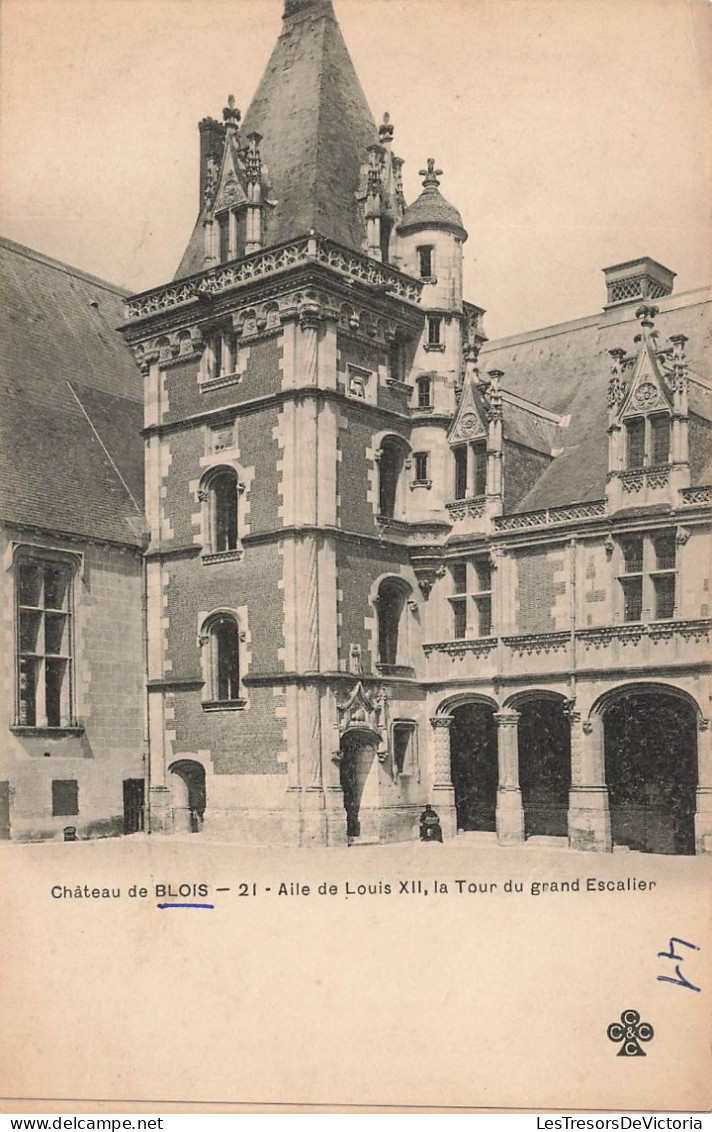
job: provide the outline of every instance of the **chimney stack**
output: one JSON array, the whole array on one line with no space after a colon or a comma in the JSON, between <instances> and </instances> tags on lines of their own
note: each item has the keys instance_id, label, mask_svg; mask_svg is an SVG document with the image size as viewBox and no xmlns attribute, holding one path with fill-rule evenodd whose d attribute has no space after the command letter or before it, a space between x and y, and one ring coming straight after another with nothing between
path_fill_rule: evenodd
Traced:
<instances>
[{"instance_id":1,"label":"chimney stack","mask_svg":"<svg viewBox=\"0 0 712 1132\"><path fill-rule=\"evenodd\" d=\"M672 294L675 272L647 256L638 259L604 268L603 272L605 277L607 290L607 302L604 308L606 310L631 302L640 303L659 299Z\"/></svg>"}]
</instances>

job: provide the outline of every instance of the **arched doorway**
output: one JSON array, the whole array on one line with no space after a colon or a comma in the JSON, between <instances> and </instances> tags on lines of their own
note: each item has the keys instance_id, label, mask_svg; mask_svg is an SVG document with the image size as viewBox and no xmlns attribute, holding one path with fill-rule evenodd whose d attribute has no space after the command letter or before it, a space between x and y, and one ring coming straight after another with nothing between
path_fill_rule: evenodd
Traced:
<instances>
[{"instance_id":1,"label":"arched doorway","mask_svg":"<svg viewBox=\"0 0 712 1132\"><path fill-rule=\"evenodd\" d=\"M495 831L498 779L497 732L493 705L483 701L476 701L457 706L451 710L453 721L450 731L452 781L454 788L458 831Z\"/></svg>"},{"instance_id":2,"label":"arched doorway","mask_svg":"<svg viewBox=\"0 0 712 1132\"><path fill-rule=\"evenodd\" d=\"M340 744L341 757L339 767L346 815L347 839L351 841L358 839L379 839L378 813L379 801L378 775L380 765L377 758L377 736L368 729L355 729L343 733Z\"/></svg>"},{"instance_id":3,"label":"arched doorway","mask_svg":"<svg viewBox=\"0 0 712 1132\"><path fill-rule=\"evenodd\" d=\"M571 773L570 725L563 709L564 701L557 696L531 695L515 704L520 717L518 723L519 780L522 796L525 837L544 835L566 837L568 830L568 809Z\"/></svg>"},{"instance_id":4,"label":"arched doorway","mask_svg":"<svg viewBox=\"0 0 712 1132\"><path fill-rule=\"evenodd\" d=\"M199 832L203 824L206 805L206 791L205 770L203 766L194 760L183 759L173 764L169 769L170 773L169 784L174 832Z\"/></svg>"},{"instance_id":5,"label":"arched doorway","mask_svg":"<svg viewBox=\"0 0 712 1132\"><path fill-rule=\"evenodd\" d=\"M639 688L616 695L604 709L604 747L613 843L646 852L677 854L693 854L695 850L694 820L697 779L697 729L696 710L688 700L662 688L643 690Z\"/></svg>"}]
</instances>

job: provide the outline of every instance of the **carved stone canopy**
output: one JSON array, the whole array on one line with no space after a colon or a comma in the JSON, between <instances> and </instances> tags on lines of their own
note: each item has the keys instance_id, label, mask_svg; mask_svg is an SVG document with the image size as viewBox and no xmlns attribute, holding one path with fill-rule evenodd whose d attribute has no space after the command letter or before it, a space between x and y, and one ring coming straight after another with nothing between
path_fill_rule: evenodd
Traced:
<instances>
[{"instance_id":1,"label":"carved stone canopy","mask_svg":"<svg viewBox=\"0 0 712 1132\"><path fill-rule=\"evenodd\" d=\"M347 700L337 702L338 728L341 735L349 731L362 730L370 730L383 739L385 727L385 696L382 690L378 690L370 695L367 694L360 680Z\"/></svg>"}]
</instances>

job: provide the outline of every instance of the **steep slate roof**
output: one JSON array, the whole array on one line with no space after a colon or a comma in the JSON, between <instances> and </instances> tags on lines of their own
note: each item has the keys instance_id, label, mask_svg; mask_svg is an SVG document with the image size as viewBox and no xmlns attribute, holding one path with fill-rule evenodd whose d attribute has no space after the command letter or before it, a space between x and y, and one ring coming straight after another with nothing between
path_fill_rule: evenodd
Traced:
<instances>
[{"instance_id":1,"label":"steep slate roof","mask_svg":"<svg viewBox=\"0 0 712 1132\"><path fill-rule=\"evenodd\" d=\"M611 364L608 350L622 347L629 354L638 353L634 338L639 329L634 315L640 300L586 318L486 343L481 352L481 368L503 370L502 388L561 415L572 417L568 428L557 429L553 447L562 449L515 510L523 511L603 498L608 467L607 426L607 388ZM672 333L688 336L686 348L690 371L690 412L711 421L712 399L705 386L711 386L712 310L708 288L655 300L659 313L655 320L661 348ZM694 459L691 465L693 483L710 483L709 472ZM512 407L504 403L505 421Z\"/></svg>"},{"instance_id":2,"label":"steep slate roof","mask_svg":"<svg viewBox=\"0 0 712 1132\"><path fill-rule=\"evenodd\" d=\"M131 353L114 328L123 320L122 300L126 292L11 241L0 239L0 302L6 318L0 345L0 386L2 401L0 420L0 520L135 546L141 546L143 492L142 379Z\"/></svg>"},{"instance_id":3,"label":"steep slate roof","mask_svg":"<svg viewBox=\"0 0 712 1132\"><path fill-rule=\"evenodd\" d=\"M355 199L361 166L367 159L367 147L379 141L377 130L329 0L305 0L300 4L288 3L281 33L239 132L244 143L251 131L262 135L260 150L276 206L265 210L265 246L277 245L313 229L319 234L360 252L365 232ZM175 278L180 278L203 270L204 242L201 214Z\"/></svg>"}]
</instances>

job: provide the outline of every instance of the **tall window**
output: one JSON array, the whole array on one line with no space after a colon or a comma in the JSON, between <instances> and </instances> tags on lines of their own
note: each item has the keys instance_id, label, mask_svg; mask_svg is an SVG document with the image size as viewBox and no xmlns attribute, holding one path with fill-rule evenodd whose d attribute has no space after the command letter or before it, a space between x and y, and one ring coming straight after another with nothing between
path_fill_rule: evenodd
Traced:
<instances>
[{"instance_id":1,"label":"tall window","mask_svg":"<svg viewBox=\"0 0 712 1132\"><path fill-rule=\"evenodd\" d=\"M417 248L417 255L418 273L421 278L431 278L433 274L433 250L432 246L421 246Z\"/></svg>"},{"instance_id":2,"label":"tall window","mask_svg":"<svg viewBox=\"0 0 712 1132\"><path fill-rule=\"evenodd\" d=\"M468 454L466 445L461 445L453 449L455 488L455 499L458 500L467 498L468 476Z\"/></svg>"},{"instance_id":3,"label":"tall window","mask_svg":"<svg viewBox=\"0 0 712 1132\"><path fill-rule=\"evenodd\" d=\"M379 514L385 517L391 518L395 517L399 499L400 480L405 458L405 447L393 438L386 438L383 442L380 450L379 471Z\"/></svg>"},{"instance_id":4,"label":"tall window","mask_svg":"<svg viewBox=\"0 0 712 1132\"><path fill-rule=\"evenodd\" d=\"M390 667L407 663L406 644L402 630L403 615L407 596L407 588L396 579L385 579L379 587L377 603L378 645L378 664Z\"/></svg>"},{"instance_id":5,"label":"tall window","mask_svg":"<svg viewBox=\"0 0 712 1132\"><path fill-rule=\"evenodd\" d=\"M221 614L211 620L207 627L207 646L209 650L208 659L207 686L208 699L215 703L228 703L240 700L239 673L239 632L236 620L228 614Z\"/></svg>"},{"instance_id":6,"label":"tall window","mask_svg":"<svg viewBox=\"0 0 712 1132\"><path fill-rule=\"evenodd\" d=\"M619 578L623 600L622 614L624 622L635 622L646 620L650 617L654 620L670 620L675 614L676 580L676 541L675 532L662 532L654 535L630 535L621 539L622 569Z\"/></svg>"},{"instance_id":7,"label":"tall window","mask_svg":"<svg viewBox=\"0 0 712 1132\"><path fill-rule=\"evenodd\" d=\"M478 498L485 495L487 483L487 445L484 439L468 444L457 445L453 448L455 500L459 500L471 497Z\"/></svg>"},{"instance_id":8,"label":"tall window","mask_svg":"<svg viewBox=\"0 0 712 1132\"><path fill-rule=\"evenodd\" d=\"M390 262L390 240L393 226L393 222L389 219L382 216L380 222L380 239L381 261L386 264Z\"/></svg>"},{"instance_id":9,"label":"tall window","mask_svg":"<svg viewBox=\"0 0 712 1132\"><path fill-rule=\"evenodd\" d=\"M215 553L223 553L236 550L238 546L238 492L237 477L234 471L225 469L214 475L209 481L208 494L210 529L210 552Z\"/></svg>"},{"instance_id":10,"label":"tall window","mask_svg":"<svg viewBox=\"0 0 712 1132\"><path fill-rule=\"evenodd\" d=\"M422 375L417 378L416 384L417 394L417 407L421 409L432 408L433 402L432 396L433 388L433 380L431 376L427 375Z\"/></svg>"},{"instance_id":11,"label":"tall window","mask_svg":"<svg viewBox=\"0 0 712 1132\"><path fill-rule=\"evenodd\" d=\"M426 324L427 338L426 345L432 347L438 347L442 345L442 316L438 315L428 315L426 318Z\"/></svg>"},{"instance_id":12,"label":"tall window","mask_svg":"<svg viewBox=\"0 0 712 1132\"><path fill-rule=\"evenodd\" d=\"M663 465L669 463L670 447L670 418L668 413L659 413L644 417L634 417L625 421L626 448L626 469L633 470Z\"/></svg>"},{"instance_id":13,"label":"tall window","mask_svg":"<svg viewBox=\"0 0 712 1132\"><path fill-rule=\"evenodd\" d=\"M71 595L72 569L63 562L23 557L18 562L16 570L18 645L17 656L17 723L21 726L58 728L72 725L72 646Z\"/></svg>"},{"instance_id":14,"label":"tall window","mask_svg":"<svg viewBox=\"0 0 712 1132\"><path fill-rule=\"evenodd\" d=\"M424 484L429 483L429 452L419 452L414 454L413 458L414 466L414 483L419 484Z\"/></svg>"},{"instance_id":15,"label":"tall window","mask_svg":"<svg viewBox=\"0 0 712 1132\"><path fill-rule=\"evenodd\" d=\"M453 639L461 639L472 637L489 637L492 632L492 571L489 556L482 555L451 565L452 593L450 599L453 621Z\"/></svg>"},{"instance_id":16,"label":"tall window","mask_svg":"<svg viewBox=\"0 0 712 1132\"><path fill-rule=\"evenodd\" d=\"M415 723L410 721L394 722L392 731L393 743L393 756L396 773L405 776L417 774L417 728Z\"/></svg>"}]
</instances>

